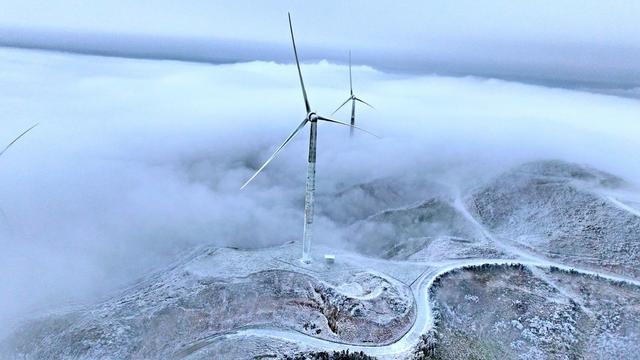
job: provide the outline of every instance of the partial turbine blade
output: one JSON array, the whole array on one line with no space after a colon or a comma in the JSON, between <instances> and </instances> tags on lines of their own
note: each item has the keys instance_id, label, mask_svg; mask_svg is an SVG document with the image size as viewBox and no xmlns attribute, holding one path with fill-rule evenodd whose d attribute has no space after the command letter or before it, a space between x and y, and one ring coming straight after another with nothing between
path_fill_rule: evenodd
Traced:
<instances>
[{"instance_id":1,"label":"partial turbine blade","mask_svg":"<svg viewBox=\"0 0 640 360\"><path fill-rule=\"evenodd\" d=\"M271 162L282 149L299 131L301 129L305 126L308 121L306 117L295 130L291 134L280 146L265 162L242 186L240 189L244 189L266 166Z\"/></svg>"},{"instance_id":2,"label":"partial turbine blade","mask_svg":"<svg viewBox=\"0 0 640 360\"><path fill-rule=\"evenodd\" d=\"M294 52L300 82L304 99L306 111L308 114L310 111L310 107L306 91L304 84L300 66L298 56L297 50L294 37L290 13L288 13L289 24L292 41Z\"/></svg>"},{"instance_id":3,"label":"partial turbine blade","mask_svg":"<svg viewBox=\"0 0 640 360\"><path fill-rule=\"evenodd\" d=\"M351 62L351 52L349 49L349 68L350 86L350 94L353 95L352 79Z\"/></svg>"},{"instance_id":4,"label":"partial turbine blade","mask_svg":"<svg viewBox=\"0 0 640 360\"><path fill-rule=\"evenodd\" d=\"M379 136L366 130L354 125L350 125L350 124L335 120L319 116L318 115L318 119L321 120L325 121L339 124L347 126L352 127L359 130L369 134L377 138L381 138Z\"/></svg>"},{"instance_id":5,"label":"partial turbine blade","mask_svg":"<svg viewBox=\"0 0 640 360\"><path fill-rule=\"evenodd\" d=\"M356 97L355 100L360 102L372 108L372 109L376 109L373 106L362 100Z\"/></svg>"},{"instance_id":6,"label":"partial turbine blade","mask_svg":"<svg viewBox=\"0 0 640 360\"><path fill-rule=\"evenodd\" d=\"M38 123L35 124L26 130L18 136L12 141L0 152L0 156L1 156L16 142L27 133L38 125Z\"/></svg>"},{"instance_id":7,"label":"partial turbine blade","mask_svg":"<svg viewBox=\"0 0 640 360\"><path fill-rule=\"evenodd\" d=\"M352 98L349 98L341 105L333 112L332 113L331 115L335 114L338 110L348 103L351 99Z\"/></svg>"}]
</instances>

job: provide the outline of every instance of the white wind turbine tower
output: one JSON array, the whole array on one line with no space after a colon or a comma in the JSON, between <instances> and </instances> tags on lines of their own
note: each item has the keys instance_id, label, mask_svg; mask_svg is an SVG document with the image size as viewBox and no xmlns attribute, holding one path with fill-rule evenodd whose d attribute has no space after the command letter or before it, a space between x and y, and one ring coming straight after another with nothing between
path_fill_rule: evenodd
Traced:
<instances>
[{"instance_id":1,"label":"white wind turbine tower","mask_svg":"<svg viewBox=\"0 0 640 360\"><path fill-rule=\"evenodd\" d=\"M350 101L352 102L351 111L351 123L350 136L353 137L353 130L355 126L355 105L356 101L360 102L372 108L374 107L363 100L355 96L353 92L352 76L351 63L351 51L349 51L349 69L350 91L350 95L348 99L334 111L331 115L335 114L336 112Z\"/></svg>"},{"instance_id":2,"label":"white wind turbine tower","mask_svg":"<svg viewBox=\"0 0 640 360\"><path fill-rule=\"evenodd\" d=\"M313 235L314 202L315 186L316 149L317 135L317 127L318 121L323 121L349 126L349 124L318 115L312 111L309 102L303 80L294 37L290 14L288 14L290 31L299 79L305 106L306 116L298 126L289 136L253 175L242 185L241 190L245 187L271 162L287 143L308 123L310 124L310 134L308 160L305 197L304 216L303 241L302 262L307 263L311 263L310 250L311 242ZM366 130L361 130L367 132Z\"/></svg>"}]
</instances>

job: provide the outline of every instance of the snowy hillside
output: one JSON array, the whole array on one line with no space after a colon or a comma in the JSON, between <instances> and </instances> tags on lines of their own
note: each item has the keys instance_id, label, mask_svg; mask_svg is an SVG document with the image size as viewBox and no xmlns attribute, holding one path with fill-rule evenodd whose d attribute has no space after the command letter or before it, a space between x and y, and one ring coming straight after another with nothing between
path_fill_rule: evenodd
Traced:
<instances>
[{"instance_id":1,"label":"snowy hillside","mask_svg":"<svg viewBox=\"0 0 640 360\"><path fill-rule=\"evenodd\" d=\"M613 353L624 359L639 351L640 330L635 320L640 313L640 282L638 278L639 215L607 199L611 196L636 195L632 186L619 178L584 166L556 161L545 161L523 164L458 197L449 188L427 185L421 196L413 199L400 189L394 190L382 180L325 196L342 201L351 191L364 192L356 197L379 209L393 205L393 209L373 211L351 210L353 224L346 229L352 251L318 245L314 264L304 267L298 262L299 243L254 250L203 247L172 267L152 275L105 302L60 311L24 321L0 345L4 359L76 358L81 359L141 358L150 359L181 358L187 359L277 357L304 357L320 351L354 351L382 358L421 358L448 359L471 358L603 358ZM336 252L336 264L324 263L319 254Z\"/></svg>"},{"instance_id":2,"label":"snowy hillside","mask_svg":"<svg viewBox=\"0 0 640 360\"><path fill-rule=\"evenodd\" d=\"M468 205L477 215L479 221L488 227L491 232L509 242L546 257L556 259L569 264L574 264L636 277L640 277L640 215L631 207L620 204L638 197L632 186L619 178L587 167L555 161L546 161L526 164L502 175L466 198Z\"/></svg>"}]
</instances>

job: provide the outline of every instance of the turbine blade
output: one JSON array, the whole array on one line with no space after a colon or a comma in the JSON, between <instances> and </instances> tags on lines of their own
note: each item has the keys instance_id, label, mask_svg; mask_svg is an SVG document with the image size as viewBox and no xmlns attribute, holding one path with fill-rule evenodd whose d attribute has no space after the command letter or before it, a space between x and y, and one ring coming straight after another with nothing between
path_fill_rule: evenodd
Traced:
<instances>
[{"instance_id":1,"label":"turbine blade","mask_svg":"<svg viewBox=\"0 0 640 360\"><path fill-rule=\"evenodd\" d=\"M355 100L360 102L372 108L372 109L376 109L373 106L362 100L356 97Z\"/></svg>"},{"instance_id":2,"label":"turbine blade","mask_svg":"<svg viewBox=\"0 0 640 360\"><path fill-rule=\"evenodd\" d=\"M289 24L291 36L293 47L296 63L303 95L305 106L306 112L309 113L310 111L310 107L306 91L304 84L300 66L298 56L297 50L294 37L290 13L288 13Z\"/></svg>"},{"instance_id":3,"label":"turbine blade","mask_svg":"<svg viewBox=\"0 0 640 360\"><path fill-rule=\"evenodd\" d=\"M350 94L353 95L352 79L351 62L351 50L349 50L349 69L350 87Z\"/></svg>"},{"instance_id":4,"label":"turbine blade","mask_svg":"<svg viewBox=\"0 0 640 360\"><path fill-rule=\"evenodd\" d=\"M0 152L0 156L1 156L16 142L22 137L26 134L31 130L37 126L38 126L38 123L35 124L23 132L12 141L1 151Z\"/></svg>"},{"instance_id":5,"label":"turbine blade","mask_svg":"<svg viewBox=\"0 0 640 360\"><path fill-rule=\"evenodd\" d=\"M354 125L350 125L350 124L339 121L332 119L327 118L319 116L318 115L318 119L321 120L325 121L339 124L347 126L352 127L359 130L369 134L377 138L381 138L379 136L366 130Z\"/></svg>"},{"instance_id":6,"label":"turbine blade","mask_svg":"<svg viewBox=\"0 0 640 360\"><path fill-rule=\"evenodd\" d=\"M305 126L308 120L305 118L295 130L291 134L280 146L263 164L242 186L240 189L242 190L269 164L284 147L299 131L301 129Z\"/></svg>"},{"instance_id":7,"label":"turbine blade","mask_svg":"<svg viewBox=\"0 0 640 360\"><path fill-rule=\"evenodd\" d=\"M335 114L338 110L348 103L351 99L352 98L349 98L341 105L333 112L332 113L331 115Z\"/></svg>"}]
</instances>

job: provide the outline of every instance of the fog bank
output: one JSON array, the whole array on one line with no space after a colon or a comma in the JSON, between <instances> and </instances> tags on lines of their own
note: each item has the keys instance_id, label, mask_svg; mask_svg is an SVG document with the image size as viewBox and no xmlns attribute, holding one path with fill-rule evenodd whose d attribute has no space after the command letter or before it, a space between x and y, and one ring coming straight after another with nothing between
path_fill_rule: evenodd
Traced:
<instances>
[{"instance_id":1,"label":"fog bank","mask_svg":"<svg viewBox=\"0 0 640 360\"><path fill-rule=\"evenodd\" d=\"M0 107L4 112L0 141L3 145L36 121L41 124L0 158L0 204L6 217L0 223L0 322L27 315L34 309L102 296L199 245L262 247L300 239L302 228L302 205L308 133L303 131L245 191L238 188L305 116L294 66L265 62L212 65L162 61L132 60L2 49L0 55ZM640 102L631 99L472 77L458 78L388 74L361 65L354 68L354 92L377 109L357 108L357 123L383 137L379 140L362 133L349 142L347 127L319 124L318 192L326 193L382 177L412 174L463 186L519 162L544 158L555 158L584 163L640 183L640 167L633 155L638 153ZM329 114L349 96L347 67L323 61L302 66L312 107L321 114ZM341 226L319 217L316 231L318 242L340 242ZM342 110L335 117L347 121L348 111Z\"/></svg>"}]
</instances>

